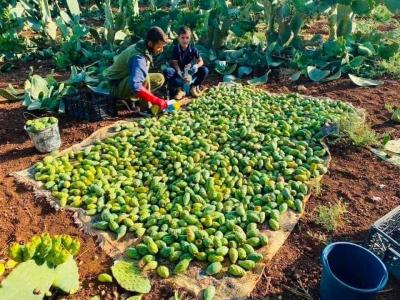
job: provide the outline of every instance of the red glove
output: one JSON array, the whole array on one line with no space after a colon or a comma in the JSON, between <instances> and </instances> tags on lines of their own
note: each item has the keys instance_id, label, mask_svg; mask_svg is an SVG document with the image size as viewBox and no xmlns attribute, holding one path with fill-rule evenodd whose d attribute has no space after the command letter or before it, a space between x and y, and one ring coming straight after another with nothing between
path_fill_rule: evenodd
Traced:
<instances>
[{"instance_id":1,"label":"red glove","mask_svg":"<svg viewBox=\"0 0 400 300\"><path fill-rule=\"evenodd\" d=\"M143 100L147 102L150 102L151 104L159 106L162 109L160 110L165 110L168 106L167 101L164 100L154 95L143 86L142 86L140 90L136 94L136 96Z\"/></svg>"}]
</instances>

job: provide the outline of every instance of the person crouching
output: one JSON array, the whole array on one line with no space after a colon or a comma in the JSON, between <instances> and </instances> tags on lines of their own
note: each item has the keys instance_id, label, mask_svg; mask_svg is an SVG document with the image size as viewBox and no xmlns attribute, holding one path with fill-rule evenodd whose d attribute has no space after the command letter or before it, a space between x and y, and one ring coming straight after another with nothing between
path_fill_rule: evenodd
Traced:
<instances>
[{"instance_id":1,"label":"person crouching","mask_svg":"<svg viewBox=\"0 0 400 300\"><path fill-rule=\"evenodd\" d=\"M185 85L189 85L189 92L194 97L199 97L201 94L201 85L208 75L208 68L205 66L198 50L191 42L192 33L190 27L184 26L178 30L178 44L174 47L172 60L169 68L164 71L164 75L167 79L170 95L177 100L181 99L187 94L184 90Z\"/></svg>"}]
</instances>

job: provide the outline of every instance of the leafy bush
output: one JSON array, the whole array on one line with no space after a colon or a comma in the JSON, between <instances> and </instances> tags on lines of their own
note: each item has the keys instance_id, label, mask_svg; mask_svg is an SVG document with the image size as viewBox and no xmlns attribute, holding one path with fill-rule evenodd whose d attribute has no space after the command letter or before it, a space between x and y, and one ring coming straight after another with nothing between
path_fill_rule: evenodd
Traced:
<instances>
[{"instance_id":1,"label":"leafy bush","mask_svg":"<svg viewBox=\"0 0 400 300\"><path fill-rule=\"evenodd\" d=\"M339 201L335 204L322 205L316 208L316 214L315 222L323 227L326 231L330 232L334 232L344 224L343 216L347 211L346 205Z\"/></svg>"},{"instance_id":2,"label":"leafy bush","mask_svg":"<svg viewBox=\"0 0 400 300\"><path fill-rule=\"evenodd\" d=\"M339 120L340 135L339 133L340 138L348 138L354 145L359 146L372 146L379 145L381 136L374 131L366 121L361 118L358 114L352 114L348 118Z\"/></svg>"}]
</instances>

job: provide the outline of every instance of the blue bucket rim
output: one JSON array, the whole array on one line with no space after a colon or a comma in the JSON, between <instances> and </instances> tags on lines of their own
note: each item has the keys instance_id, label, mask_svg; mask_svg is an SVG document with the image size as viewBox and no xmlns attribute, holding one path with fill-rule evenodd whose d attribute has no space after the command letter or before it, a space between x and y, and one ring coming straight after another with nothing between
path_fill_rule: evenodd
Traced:
<instances>
[{"instance_id":1,"label":"blue bucket rim","mask_svg":"<svg viewBox=\"0 0 400 300\"><path fill-rule=\"evenodd\" d=\"M357 244L348 242L333 242L326 246L323 250L321 256L321 260L326 262L325 265L330 272L331 275L339 282L346 287L350 289L355 291L366 292L374 292L378 291L382 289L386 286L388 279L388 273L387 269L385 265L380 258L371 251L368 249ZM339 279L332 271L327 260L327 254L329 254L328 250L332 248L337 245L348 245L355 246L370 254L376 259L377 259L383 268L385 273L383 278L378 286L378 287L371 289L362 289L351 286Z\"/></svg>"}]
</instances>

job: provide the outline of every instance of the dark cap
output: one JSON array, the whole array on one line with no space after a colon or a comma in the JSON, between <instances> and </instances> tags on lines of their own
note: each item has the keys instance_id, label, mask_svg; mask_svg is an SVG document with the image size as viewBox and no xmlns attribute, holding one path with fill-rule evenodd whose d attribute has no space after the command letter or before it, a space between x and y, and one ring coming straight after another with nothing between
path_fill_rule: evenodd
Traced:
<instances>
[{"instance_id":1,"label":"dark cap","mask_svg":"<svg viewBox=\"0 0 400 300\"><path fill-rule=\"evenodd\" d=\"M149 42L149 41L155 43L161 41L162 41L169 44L170 40L163 30L159 27L158 26L154 26L149 29L146 36L146 41Z\"/></svg>"}]
</instances>

